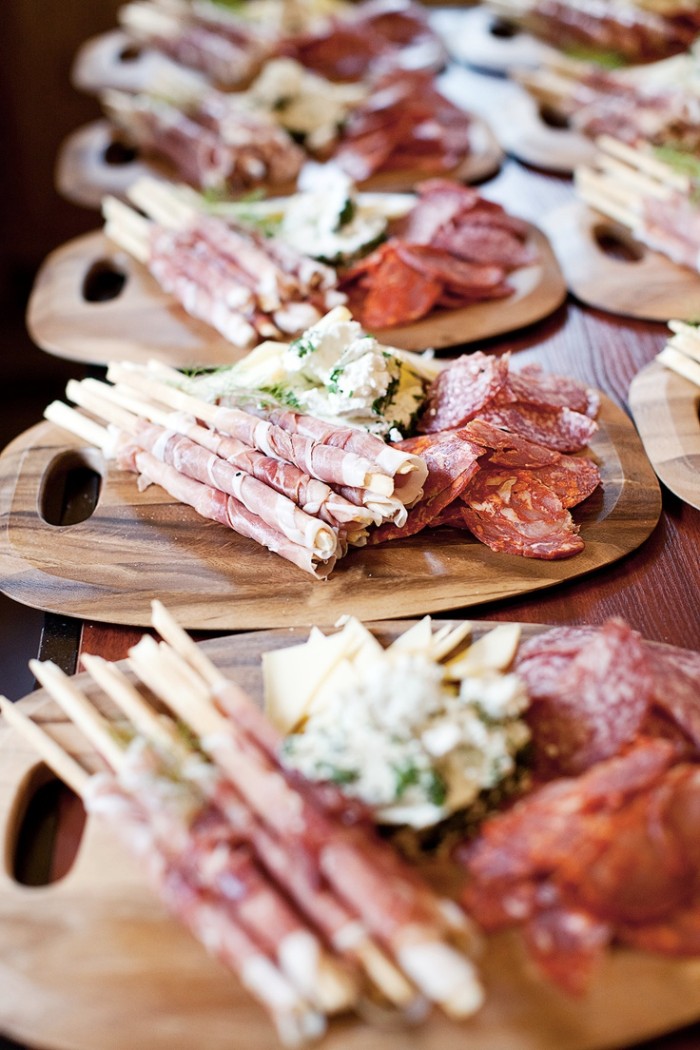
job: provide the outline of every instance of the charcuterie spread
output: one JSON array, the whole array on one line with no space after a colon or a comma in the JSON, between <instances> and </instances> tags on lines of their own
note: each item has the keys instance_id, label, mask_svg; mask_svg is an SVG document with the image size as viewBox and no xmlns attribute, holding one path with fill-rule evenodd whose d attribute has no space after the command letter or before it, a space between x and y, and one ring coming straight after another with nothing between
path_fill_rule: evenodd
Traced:
<instances>
[{"instance_id":1,"label":"charcuterie spread","mask_svg":"<svg viewBox=\"0 0 700 1050\"><path fill-rule=\"evenodd\" d=\"M619 619L590 627L549 629L522 643L517 625L502 625L471 644L470 625L417 623L385 648L355 620L328 637L315 630L302 646L272 650L264 658L267 718L179 627L159 602L153 602L153 624L163 641L146 636L129 651L128 672L98 657L84 656L86 675L74 682L51 663L31 662L40 683L98 753L97 764L84 747L67 752L45 715L40 724L2 698L3 715L83 799L91 819L104 822L138 860L141 872L168 908L266 1009L282 1042L292 1046L320 1037L333 1016L359 1008L367 995L415 1025L420 1000L461 1023L465 1034L489 991L478 970L481 938L507 926L520 928L526 949L543 975L570 995L582 995L605 955L620 945L672 956L696 955L697 863L695 808L699 658L692 652L649 644ZM420 875L415 850L433 855L432 874ZM355 711L356 721L341 733L337 706ZM431 886L441 866L447 890ZM302 664L311 671L307 681L293 671Z\"/></svg>"},{"instance_id":2,"label":"charcuterie spread","mask_svg":"<svg viewBox=\"0 0 700 1050\"><path fill-rule=\"evenodd\" d=\"M417 196L385 194L359 195L346 177L331 168L317 171L312 187L290 198L218 208L212 214L201 199L148 179L136 182L128 197L149 219L116 199L105 200L106 235L145 264L159 283L191 315L209 323L237 347L245 349L261 338L300 333L334 305L348 301L356 317L370 329L385 329L414 322L441 310L453 310L483 301L510 297L515 289L508 278L513 271L537 263L537 251L530 241L531 227L473 190L451 180L433 179L417 185Z\"/></svg>"},{"instance_id":3,"label":"charcuterie spread","mask_svg":"<svg viewBox=\"0 0 700 1050\"><path fill-rule=\"evenodd\" d=\"M697 149L698 77L697 56L692 52L638 68L605 70L593 63L563 58L534 71L527 70L515 71L516 78L547 110L570 128L589 138L608 135L633 145L640 144L693 154Z\"/></svg>"},{"instance_id":4,"label":"charcuterie spread","mask_svg":"<svg viewBox=\"0 0 700 1050\"><path fill-rule=\"evenodd\" d=\"M412 536L426 528L448 525L466 529L494 550L547 560L579 554L584 545L569 510L587 498L600 484L599 468L591 458L577 456L597 431L598 394L573 380L541 374L538 368L511 373L508 355L493 358L479 352L456 360L429 384L421 357L381 346L341 306L287 347L263 346L243 364L192 381L163 366L113 365L107 372L113 386L93 380L68 383L68 396L102 422L97 422L58 402L48 407L46 417L93 442L124 469L136 472L140 485L159 484L177 500L251 538L315 575L326 576L349 548ZM388 443L365 425L395 439ZM305 400L321 417L304 412ZM101 424L115 425L117 434ZM416 436L401 436L415 428Z\"/></svg>"},{"instance_id":5,"label":"charcuterie spread","mask_svg":"<svg viewBox=\"0 0 700 1050\"><path fill-rule=\"evenodd\" d=\"M687 51L700 34L700 23L695 5L682 0L665 4L626 2L622 0L527 0L489 0L488 7L502 18L523 28L538 38L566 53L591 56L601 63L646 63Z\"/></svg>"}]
</instances>

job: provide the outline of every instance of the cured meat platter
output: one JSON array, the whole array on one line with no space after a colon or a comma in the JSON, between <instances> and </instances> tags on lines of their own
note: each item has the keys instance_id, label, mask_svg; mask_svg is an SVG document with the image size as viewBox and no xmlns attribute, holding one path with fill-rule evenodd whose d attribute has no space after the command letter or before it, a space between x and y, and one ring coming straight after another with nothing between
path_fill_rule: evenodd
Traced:
<instances>
[{"instance_id":1,"label":"cured meat platter","mask_svg":"<svg viewBox=\"0 0 700 1050\"><path fill-rule=\"evenodd\" d=\"M647 454L661 482L685 502L700 510L700 388L654 360L638 373L632 381L629 392L629 405Z\"/></svg>"},{"instance_id":2,"label":"cured meat platter","mask_svg":"<svg viewBox=\"0 0 700 1050\"><path fill-rule=\"evenodd\" d=\"M446 528L426 530L411 538L360 549L347 556L326 581L316 581L255 544L212 522L206 522L155 485L139 493L132 476L105 462L97 452L49 422L42 422L16 439L0 457L0 477L3 529L0 541L0 569L6 594L28 605L92 620L141 625L149 623L151 597L158 593L183 625L191 629L246 629L333 623L345 612L363 619L418 614L471 606L552 586L614 562L639 546L653 530L661 510L659 486L628 416L603 396L598 430L589 448L600 467L602 486L574 512L586 548L574 557L556 561L542 561L497 553L458 531ZM101 477L99 498L91 516L71 526L56 526L52 508L74 470L93 471ZM85 559L85 549L100 549L100 560ZM397 607L396 588L400 582L401 606Z\"/></svg>"},{"instance_id":3,"label":"cured meat platter","mask_svg":"<svg viewBox=\"0 0 700 1050\"><path fill-rule=\"evenodd\" d=\"M55 169L55 184L58 192L72 203L89 208L99 208L102 198L107 195L122 196L129 185L142 175L149 174L177 181L175 169L163 160L143 157L109 121L102 119L90 123L71 133L58 151ZM478 117L473 117L469 129L470 151L459 166L444 175L469 183L478 182L495 174L503 161L503 152L490 127ZM422 178L421 170L414 170L379 172L362 182L362 189L384 191L409 191ZM283 192L285 187L275 186L275 193Z\"/></svg>"},{"instance_id":4,"label":"cured meat platter","mask_svg":"<svg viewBox=\"0 0 700 1050\"><path fill-rule=\"evenodd\" d=\"M152 358L179 368L217 366L239 360L243 353L210 327L186 314L143 267L98 231L75 239L50 254L39 271L28 307L27 324L33 339L41 348L62 358L100 365L123 360L142 362ZM563 301L567 291L556 259L546 237L533 225L529 241L538 253L538 261L509 275L515 291L506 300L487 301L452 310L435 311L423 320L373 333L384 343L411 350L457 346L498 335L528 325L552 313Z\"/></svg>"},{"instance_id":5,"label":"cured meat platter","mask_svg":"<svg viewBox=\"0 0 700 1050\"><path fill-rule=\"evenodd\" d=\"M159 1050L188 1050L205 1036L210 1050L239 1045L255 1050L274 1050L279 1044L267 1019L226 970L212 960L165 912L147 886L142 872L97 818L87 818L76 859L65 878L28 889L9 874L17 869L19 831L35 791L51 777L28 743L3 721L0 727L0 828L4 847L0 880L0 968L5 994L0 1002L0 1028L10 1036L54 1050L92 1050L98 1032L101 1050L120 1050L127 1043ZM511 934L489 937L481 966L487 991L486 1004L471 1020L456 1024L436 1015L415 1029L348 1019L333 1023L321 1046L349 1050L370 1044L380 1050L397 1050L411 1041L429 1050L451 1050L458 1046L473 1050L525 1050L536 1045L539 1050L602 1050L648 1038L695 1020L700 1014L697 960L670 960L637 951L614 949L607 952L587 994L580 998L569 997L544 982L525 961L520 940ZM306 632L284 630L263 635L248 634L201 643L211 658L259 702L262 691L260 662L262 651L301 641ZM65 748L90 765L90 750L47 693L39 691L18 702L21 709L54 728ZM375 635L386 644L407 627L406 623L376 624ZM477 621L473 634L479 636L494 625ZM524 626L524 638L540 632L542 627ZM88 684L85 691L100 705L95 685Z\"/></svg>"},{"instance_id":6,"label":"cured meat platter","mask_svg":"<svg viewBox=\"0 0 700 1050\"><path fill-rule=\"evenodd\" d=\"M667 321L673 318L694 322L700 315L700 275L647 248L635 240L626 228L580 202L573 202L551 212L544 217L542 224L550 239L563 270L569 290L583 303L621 315L655 321Z\"/></svg>"}]
</instances>

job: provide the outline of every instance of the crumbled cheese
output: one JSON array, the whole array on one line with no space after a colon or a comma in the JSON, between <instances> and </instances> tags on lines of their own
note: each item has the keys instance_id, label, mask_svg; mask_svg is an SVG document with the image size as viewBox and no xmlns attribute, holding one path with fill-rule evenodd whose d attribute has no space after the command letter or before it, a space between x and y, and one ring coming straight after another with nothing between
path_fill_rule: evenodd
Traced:
<instances>
[{"instance_id":1,"label":"crumbled cheese","mask_svg":"<svg viewBox=\"0 0 700 1050\"><path fill-rule=\"evenodd\" d=\"M422 650L416 646L421 635L414 630L410 645L395 645L386 650L377 650L357 664L348 658L328 689L317 693L302 725L284 739L283 760L311 779L330 779L340 784L346 792L374 807L380 820L425 826L473 803L482 791L495 787L515 770L516 757L529 740L529 731L520 716L529 704L523 681L515 674L493 670L469 674L456 683L452 670L433 658L428 637ZM313 645L322 644L317 633Z\"/></svg>"}]
</instances>

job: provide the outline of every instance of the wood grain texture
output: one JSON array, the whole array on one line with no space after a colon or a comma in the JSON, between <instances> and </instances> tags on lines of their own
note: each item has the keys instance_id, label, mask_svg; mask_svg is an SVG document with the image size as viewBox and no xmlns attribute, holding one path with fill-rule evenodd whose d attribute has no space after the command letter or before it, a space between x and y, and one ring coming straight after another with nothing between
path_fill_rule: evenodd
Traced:
<instances>
[{"instance_id":1,"label":"wood grain texture","mask_svg":"<svg viewBox=\"0 0 700 1050\"><path fill-rule=\"evenodd\" d=\"M125 851L98 819L88 819L75 865L62 881L29 890L10 879L17 829L34 786L46 775L33 753L16 733L0 722L0 838L4 852L0 883L0 1027L11 1036L54 1050L123 1050L124 1045L148 1046L150 1050L189 1050L205 1041L208 1049L276 1050L277 1040L265 1017L240 988L235 979L213 960L166 914ZM518 936L510 935L489 938L482 965L488 995L485 1007L470 1021L456 1025L436 1015L416 1030L371 1028L362 1021L349 1018L332 1024L322 1050L404 1050L407 1044L426 1050L605 1050L660 1033L700 1016L700 962L669 960L626 950L610 950L586 997L572 1000L543 982L526 963ZM262 691L259 655L266 649L295 643L307 632L281 631L219 639L204 644L211 657L259 701ZM93 755L53 702L41 690L18 702L90 768L98 768ZM408 624L376 624L376 633L385 644ZM493 625L477 622L475 637ZM98 698L98 704L107 716L114 713Z\"/></svg>"},{"instance_id":2,"label":"wood grain texture","mask_svg":"<svg viewBox=\"0 0 700 1050\"><path fill-rule=\"evenodd\" d=\"M327 581L319 582L273 554L174 501L156 485L139 494L133 475L121 471L51 423L40 424L12 443L0 458L0 484L3 529L0 539L0 572L4 592L22 602L65 615L138 625L150 622L150 598L158 595L188 628L204 630L243 629L333 623L345 613L371 619L459 608L553 586L616 561L640 545L655 527L660 513L659 487L628 417L606 399L591 451L600 464L603 485L574 512L586 544L584 552L562 561L542 561L495 553L464 532L451 529L427 530L412 538L354 551L343 559ZM102 475L102 487L95 513L86 521L63 528L48 524L41 516L42 502L60 480L62 469L81 447L87 449L87 463ZM99 558L85 558L85 550L99 550Z\"/></svg>"},{"instance_id":3,"label":"wood grain texture","mask_svg":"<svg viewBox=\"0 0 700 1050\"><path fill-rule=\"evenodd\" d=\"M681 320L696 321L700 316L700 274L682 266L636 242L625 228L578 201L573 201L545 217L543 227L549 236L564 273L570 291L585 304L625 316L655 321ZM601 236L627 246L638 257L633 259L617 258L605 251L600 242Z\"/></svg>"},{"instance_id":4,"label":"wood grain texture","mask_svg":"<svg viewBox=\"0 0 700 1050\"><path fill-rule=\"evenodd\" d=\"M102 198L107 195L122 197L131 180L145 174L176 182L181 180L176 169L167 160L148 155L136 149L133 160L121 166L110 163L105 153L106 147L115 142L128 145L129 139L105 118L76 129L64 140L57 153L54 180L58 192L73 203L88 208L99 208ZM466 183L479 182L497 172L503 160L503 150L489 126L474 114L469 129L469 153L459 165L443 175ZM411 191L426 174L418 169L380 172L358 184L361 189L376 191ZM296 187L276 185L270 189L279 195L292 192Z\"/></svg>"},{"instance_id":5,"label":"wood grain texture","mask_svg":"<svg viewBox=\"0 0 700 1050\"><path fill-rule=\"evenodd\" d=\"M125 360L140 362L156 359L176 367L219 366L239 360L246 355L212 328L188 315L158 284L142 265L116 246L100 231L73 240L49 255L39 272L28 304L27 323L31 336L42 349L60 357L88 364L102 365ZM436 311L418 322L374 332L381 342L411 350L451 347L490 337L534 323L558 308L566 297L566 285L549 242L539 230L531 226L528 242L537 253L538 261L515 272L508 278L514 290L507 299L487 301L448 311ZM85 280L91 272L104 267L124 275L125 283L117 297L97 303L85 298Z\"/></svg>"},{"instance_id":6,"label":"wood grain texture","mask_svg":"<svg viewBox=\"0 0 700 1050\"><path fill-rule=\"evenodd\" d=\"M630 408L646 452L660 480L677 496L693 507L700 509L700 388L654 360L638 374L631 383L629 394Z\"/></svg>"},{"instance_id":7,"label":"wood grain texture","mask_svg":"<svg viewBox=\"0 0 700 1050\"><path fill-rule=\"evenodd\" d=\"M159 285L141 264L98 231L74 239L48 256L38 273L28 305L27 324L31 336L41 348L57 356L87 364L106 364L111 361L156 359L179 367L229 364L241 359L245 354L208 325L188 315ZM125 276L125 284L117 298L94 302L88 301L84 294L85 283L94 268L109 270Z\"/></svg>"}]
</instances>

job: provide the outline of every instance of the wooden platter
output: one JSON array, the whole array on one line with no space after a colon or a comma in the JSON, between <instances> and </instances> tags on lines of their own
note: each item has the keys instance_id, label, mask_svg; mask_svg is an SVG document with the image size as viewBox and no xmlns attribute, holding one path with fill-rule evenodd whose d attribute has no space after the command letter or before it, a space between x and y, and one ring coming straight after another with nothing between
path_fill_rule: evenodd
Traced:
<instances>
[{"instance_id":1,"label":"wooden platter","mask_svg":"<svg viewBox=\"0 0 700 1050\"><path fill-rule=\"evenodd\" d=\"M452 58L475 68L495 74L507 74L508 70L515 67L535 68L550 55L557 53L553 48L526 31L500 18L486 6L476 6L465 10L444 10L432 15L432 24L442 36L449 54Z\"/></svg>"},{"instance_id":2,"label":"wooden platter","mask_svg":"<svg viewBox=\"0 0 700 1050\"><path fill-rule=\"evenodd\" d=\"M172 67L173 62L156 50L136 44L124 30L116 28L90 38L81 45L76 54L71 71L71 82L76 89L95 95L110 88L133 93L146 91L161 71Z\"/></svg>"},{"instance_id":3,"label":"wooden platter","mask_svg":"<svg viewBox=\"0 0 700 1050\"><path fill-rule=\"evenodd\" d=\"M100 230L74 239L49 255L39 270L28 306L27 325L33 340L44 350L62 358L101 365L120 360L143 362L153 358L180 368L196 366L220 366L240 359L245 354L207 325L190 317L157 283L143 266L109 241ZM529 240L538 253L538 261L509 275L514 291L508 298L477 303L455 310L436 311L421 321L373 332L383 343L411 350L462 345L523 327L551 314L566 298L566 286L548 239L533 225ZM101 292L117 292L113 297L94 299Z\"/></svg>"},{"instance_id":4,"label":"wooden platter","mask_svg":"<svg viewBox=\"0 0 700 1050\"><path fill-rule=\"evenodd\" d=\"M71 203L90 208L98 208L105 195L123 196L130 184L143 174L178 181L177 171L167 162L143 156L138 149L132 148L127 138L106 119L100 119L78 129L67 137L58 151L54 173L56 190ZM468 183L479 182L495 174L503 161L503 151L489 126L477 116L473 116L469 131L470 152L460 165L444 175ZM425 174L415 170L378 173L360 184L363 189L378 191L411 191ZM292 192L294 187L275 186L275 193ZM122 157L120 164L114 157Z\"/></svg>"},{"instance_id":5,"label":"wooden platter","mask_svg":"<svg viewBox=\"0 0 700 1050\"><path fill-rule=\"evenodd\" d=\"M562 268L570 291L584 303L619 315L655 321L681 320L696 321L700 316L700 275L647 248L635 240L625 228L577 200L545 215L542 221Z\"/></svg>"},{"instance_id":6,"label":"wooden platter","mask_svg":"<svg viewBox=\"0 0 700 1050\"><path fill-rule=\"evenodd\" d=\"M3 853L0 874L0 1029L9 1036L51 1050L116 1050L129 1045L157 1050L188 1050L205 1042L208 1049L277 1050L279 1044L267 1020L226 970L206 956L202 948L166 914L145 883L142 873L97 818L88 818L74 866L61 881L29 888L13 880L16 835L35 789L50 776L23 739L0 721L0 839ZM319 1050L403 1050L408 1045L433 1050L608 1050L659 1034L700 1017L700 960L670 960L627 950L609 950L585 997L571 999L545 983L527 966L518 937L510 934L489 938L481 965L487 992L486 1006L472 1019L459 1025L436 1015L416 1029L372 1026L354 1018L333 1023ZM213 659L257 699L261 697L260 654L265 649L299 642L306 633L281 631L243 635L201 643ZM42 690L18 702L24 710L60 734L61 743L84 761L89 754L74 728ZM376 624L376 633L385 644L408 624ZM494 625L477 622L474 626L475 637ZM525 637L544 628L524 627Z\"/></svg>"},{"instance_id":7,"label":"wooden platter","mask_svg":"<svg viewBox=\"0 0 700 1050\"><path fill-rule=\"evenodd\" d=\"M571 174L577 165L590 162L595 151L592 142L580 133L558 123L540 105L537 100L516 81L491 75L462 66L452 65L441 78L441 90L455 102L459 101L476 112L488 123L504 151L524 163L543 170L563 174Z\"/></svg>"},{"instance_id":8,"label":"wooden platter","mask_svg":"<svg viewBox=\"0 0 700 1050\"><path fill-rule=\"evenodd\" d=\"M647 455L661 482L677 496L695 508L700 509L700 387L667 368L657 361L653 361L636 375L629 388L629 405Z\"/></svg>"},{"instance_id":9,"label":"wooden platter","mask_svg":"<svg viewBox=\"0 0 700 1050\"><path fill-rule=\"evenodd\" d=\"M558 561L542 561L495 553L464 532L446 528L426 531L413 537L352 552L341 561L326 582L318 581L261 547L212 522L204 521L189 507L176 503L155 484L139 493L134 476L118 470L95 451L48 422L38 424L11 443L0 457L0 584L7 595L24 604L93 621L142 625L150 623L150 599L158 594L186 628L208 630L234 630L334 623L344 613L364 619L391 618L473 606L553 586L613 563L639 546L655 528L661 510L660 489L629 417L604 397L599 430L590 448L601 467L602 487L574 511L586 545L581 555ZM101 492L92 516L69 527L49 523L57 518L47 510L59 497L67 476L78 466L101 475ZM96 558L85 558L86 549L100 552Z\"/></svg>"}]
</instances>

